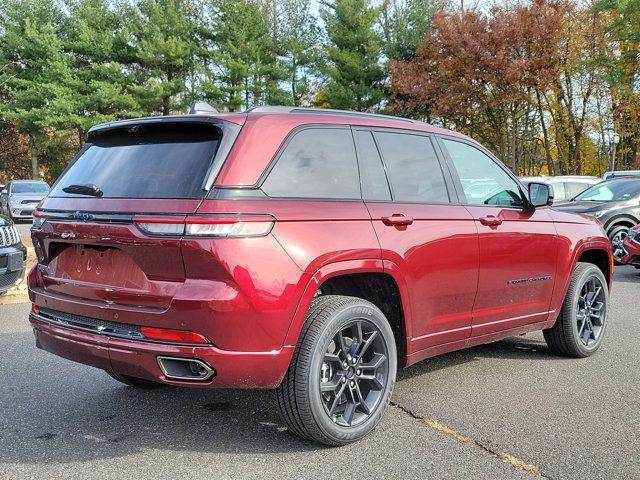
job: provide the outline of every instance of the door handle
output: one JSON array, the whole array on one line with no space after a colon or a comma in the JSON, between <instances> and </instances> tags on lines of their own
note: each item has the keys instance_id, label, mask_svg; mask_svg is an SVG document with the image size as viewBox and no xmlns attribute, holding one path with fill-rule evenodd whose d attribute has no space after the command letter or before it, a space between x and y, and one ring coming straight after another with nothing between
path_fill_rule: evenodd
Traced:
<instances>
[{"instance_id":1,"label":"door handle","mask_svg":"<svg viewBox=\"0 0 640 480\"><path fill-rule=\"evenodd\" d=\"M488 215L479 218L480 223L487 226L497 226L502 224L502 219L494 216L492 215Z\"/></svg>"},{"instance_id":2,"label":"door handle","mask_svg":"<svg viewBox=\"0 0 640 480\"><path fill-rule=\"evenodd\" d=\"M406 216L402 214L394 214L387 217L382 217L381 220L385 225L390 226L405 226L413 224L413 218Z\"/></svg>"}]
</instances>

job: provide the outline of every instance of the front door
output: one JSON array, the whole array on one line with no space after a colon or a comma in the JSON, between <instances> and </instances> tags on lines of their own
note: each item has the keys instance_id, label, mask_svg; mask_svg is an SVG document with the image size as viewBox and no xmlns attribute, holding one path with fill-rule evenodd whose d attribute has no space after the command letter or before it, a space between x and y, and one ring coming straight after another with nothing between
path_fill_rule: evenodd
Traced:
<instances>
[{"instance_id":1,"label":"front door","mask_svg":"<svg viewBox=\"0 0 640 480\"><path fill-rule=\"evenodd\" d=\"M529 208L518 182L495 160L474 145L461 140L443 138L441 142L444 150L448 153L448 160L462 197L467 203L466 207L476 223L479 235L480 262L478 291L474 306L472 336L478 336L547 320L555 278L557 255L555 226L546 208Z\"/></svg>"}]
</instances>

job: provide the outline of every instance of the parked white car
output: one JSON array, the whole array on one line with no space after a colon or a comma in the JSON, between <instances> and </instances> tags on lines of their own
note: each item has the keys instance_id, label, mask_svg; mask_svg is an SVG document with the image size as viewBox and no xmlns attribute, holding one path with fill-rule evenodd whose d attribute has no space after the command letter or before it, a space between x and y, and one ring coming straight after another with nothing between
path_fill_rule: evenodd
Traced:
<instances>
[{"instance_id":1,"label":"parked white car","mask_svg":"<svg viewBox=\"0 0 640 480\"><path fill-rule=\"evenodd\" d=\"M602 181L602 179L594 176L576 176L567 175L563 176L548 176L524 177L520 178L521 182L526 186L531 182L540 182L548 184L553 187L554 195L554 203L571 199L593 185Z\"/></svg>"},{"instance_id":2,"label":"parked white car","mask_svg":"<svg viewBox=\"0 0 640 480\"><path fill-rule=\"evenodd\" d=\"M0 196L0 213L8 216L13 220L31 219L34 210L37 204L49 193L50 187L46 182L34 180L11 180L2 190Z\"/></svg>"}]
</instances>

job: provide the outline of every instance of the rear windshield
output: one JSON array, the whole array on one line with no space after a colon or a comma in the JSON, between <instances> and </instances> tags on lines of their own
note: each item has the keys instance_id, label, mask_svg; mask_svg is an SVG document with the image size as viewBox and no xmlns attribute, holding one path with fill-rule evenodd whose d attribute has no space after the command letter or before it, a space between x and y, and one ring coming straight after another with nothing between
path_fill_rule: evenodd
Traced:
<instances>
[{"instance_id":1,"label":"rear windshield","mask_svg":"<svg viewBox=\"0 0 640 480\"><path fill-rule=\"evenodd\" d=\"M73 163L54 186L50 197L74 197L80 195L64 192L63 188L73 185L95 185L102 193L102 198L202 198L206 192L201 188L220 142L221 131L211 125L175 124L144 125L94 133L87 148Z\"/></svg>"},{"instance_id":2,"label":"rear windshield","mask_svg":"<svg viewBox=\"0 0 640 480\"><path fill-rule=\"evenodd\" d=\"M42 193L46 194L49 190L49 186L43 182L22 182L18 183L11 183L11 193Z\"/></svg>"}]
</instances>

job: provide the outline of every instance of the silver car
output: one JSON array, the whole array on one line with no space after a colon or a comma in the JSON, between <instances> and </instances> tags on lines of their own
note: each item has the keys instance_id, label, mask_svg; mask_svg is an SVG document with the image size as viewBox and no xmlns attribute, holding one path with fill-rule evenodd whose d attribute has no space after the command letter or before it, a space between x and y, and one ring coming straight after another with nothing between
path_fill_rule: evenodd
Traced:
<instances>
[{"instance_id":1,"label":"silver car","mask_svg":"<svg viewBox=\"0 0 640 480\"><path fill-rule=\"evenodd\" d=\"M1 213L7 215L13 220L30 219L37 204L49 193L50 187L46 182L34 180L14 180L9 182L3 190L0 199L0 205Z\"/></svg>"}]
</instances>

